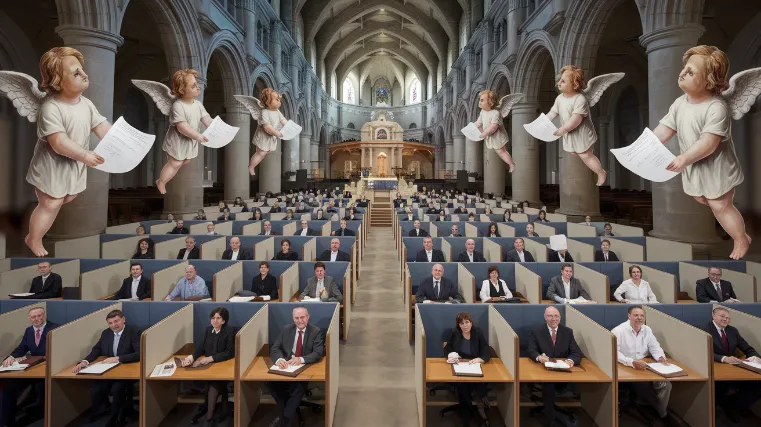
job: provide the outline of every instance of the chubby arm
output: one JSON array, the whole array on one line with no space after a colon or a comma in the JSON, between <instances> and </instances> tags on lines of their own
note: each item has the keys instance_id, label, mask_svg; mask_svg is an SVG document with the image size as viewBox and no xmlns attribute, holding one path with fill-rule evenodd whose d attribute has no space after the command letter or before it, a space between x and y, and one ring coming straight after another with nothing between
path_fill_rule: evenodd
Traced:
<instances>
[{"instance_id":1,"label":"chubby arm","mask_svg":"<svg viewBox=\"0 0 761 427\"><path fill-rule=\"evenodd\" d=\"M676 135L676 131L664 125L660 124L652 131L656 136L662 143L666 143L669 140Z\"/></svg>"},{"instance_id":2,"label":"chubby arm","mask_svg":"<svg viewBox=\"0 0 761 427\"><path fill-rule=\"evenodd\" d=\"M553 111L551 111L546 114L546 116L552 121L554 121L557 117L558 115L559 114Z\"/></svg>"},{"instance_id":3,"label":"chubby arm","mask_svg":"<svg viewBox=\"0 0 761 427\"><path fill-rule=\"evenodd\" d=\"M283 136L281 132L277 131L275 128L268 124L264 124L262 127L265 132L273 136L275 136L279 138Z\"/></svg>"},{"instance_id":4,"label":"chubby arm","mask_svg":"<svg viewBox=\"0 0 761 427\"><path fill-rule=\"evenodd\" d=\"M111 124L106 120L102 122L94 128L91 130L95 133L99 140L102 140L110 129L111 128Z\"/></svg>"},{"instance_id":5,"label":"chubby arm","mask_svg":"<svg viewBox=\"0 0 761 427\"><path fill-rule=\"evenodd\" d=\"M720 145L722 138L721 136L710 133L703 133L695 144L686 151L678 156L665 168L670 171L677 172L683 171L685 167L691 165L713 153Z\"/></svg>"},{"instance_id":6,"label":"chubby arm","mask_svg":"<svg viewBox=\"0 0 761 427\"><path fill-rule=\"evenodd\" d=\"M213 121L213 119L207 114L201 118L201 122L205 125L204 126L208 128L211 124Z\"/></svg>"},{"instance_id":7,"label":"chubby arm","mask_svg":"<svg viewBox=\"0 0 761 427\"><path fill-rule=\"evenodd\" d=\"M177 130L183 135L191 139L201 142L206 142L209 140L200 133L191 127L188 123L183 121L184 122L179 122L175 123ZM205 116L205 118L209 116Z\"/></svg>"},{"instance_id":8,"label":"chubby arm","mask_svg":"<svg viewBox=\"0 0 761 427\"><path fill-rule=\"evenodd\" d=\"M98 165L104 163L104 159L92 151L84 149L78 144L72 140L63 132L58 132L47 136L47 140L52 149L58 154L84 163L89 167L93 167Z\"/></svg>"},{"instance_id":9,"label":"chubby arm","mask_svg":"<svg viewBox=\"0 0 761 427\"><path fill-rule=\"evenodd\" d=\"M498 130L499 129L499 125L495 123L491 123L482 133L481 136L485 138L486 137L492 134Z\"/></svg>"},{"instance_id":10,"label":"chubby arm","mask_svg":"<svg viewBox=\"0 0 761 427\"><path fill-rule=\"evenodd\" d=\"M573 114L569 120L555 132L555 136L561 136L574 130L583 122L584 116L580 114ZM550 114L554 114L552 111ZM551 120L555 118L551 117Z\"/></svg>"}]
</instances>

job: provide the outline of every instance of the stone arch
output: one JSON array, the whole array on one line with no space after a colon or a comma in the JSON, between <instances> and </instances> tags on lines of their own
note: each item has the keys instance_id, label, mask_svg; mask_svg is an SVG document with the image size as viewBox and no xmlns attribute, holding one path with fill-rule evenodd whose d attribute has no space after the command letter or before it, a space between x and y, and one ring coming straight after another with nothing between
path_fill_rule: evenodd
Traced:
<instances>
[{"instance_id":1,"label":"stone arch","mask_svg":"<svg viewBox=\"0 0 761 427\"><path fill-rule=\"evenodd\" d=\"M297 120L296 123L302 125L304 134L307 134L310 130L309 126L310 124L308 120L307 121L308 116L307 115L305 106L303 102L298 106Z\"/></svg>"},{"instance_id":2,"label":"stone arch","mask_svg":"<svg viewBox=\"0 0 761 427\"><path fill-rule=\"evenodd\" d=\"M296 111L292 96L290 92L285 92L281 94L281 107L283 114L287 119L291 119L296 116Z\"/></svg>"},{"instance_id":3,"label":"stone arch","mask_svg":"<svg viewBox=\"0 0 761 427\"><path fill-rule=\"evenodd\" d=\"M263 65L257 67L251 75L249 82L251 86L251 91L248 93L252 93L255 97L260 92L256 90L257 84L263 83L264 88L273 88L277 87L276 80L270 69Z\"/></svg>"},{"instance_id":4,"label":"stone arch","mask_svg":"<svg viewBox=\"0 0 761 427\"><path fill-rule=\"evenodd\" d=\"M503 64L498 64L500 65L491 67L487 80L486 87L491 90L495 90L497 83L503 78L507 80L508 84L513 80L513 76L510 70Z\"/></svg>"},{"instance_id":5,"label":"stone arch","mask_svg":"<svg viewBox=\"0 0 761 427\"><path fill-rule=\"evenodd\" d=\"M546 66L551 66L553 71L558 70L557 61L556 48L552 37L546 31L534 31L527 37L521 45L517 56L518 60L515 67L514 80L512 86L514 91L524 93L527 101L537 101L541 83L541 78Z\"/></svg>"},{"instance_id":6,"label":"stone arch","mask_svg":"<svg viewBox=\"0 0 761 427\"><path fill-rule=\"evenodd\" d=\"M453 135L453 130L452 132L454 118L452 112L450 112L445 115L443 122L444 124L443 126L445 142L447 140L451 140Z\"/></svg>"},{"instance_id":7,"label":"stone arch","mask_svg":"<svg viewBox=\"0 0 761 427\"><path fill-rule=\"evenodd\" d=\"M238 94L247 95L250 93L248 89L252 84L248 81L249 75L246 66L246 55L242 50L242 46L233 33L228 30L221 30L213 35L206 51L206 67L215 60L221 71L224 85L224 94L226 103L236 102L232 95Z\"/></svg>"}]
</instances>

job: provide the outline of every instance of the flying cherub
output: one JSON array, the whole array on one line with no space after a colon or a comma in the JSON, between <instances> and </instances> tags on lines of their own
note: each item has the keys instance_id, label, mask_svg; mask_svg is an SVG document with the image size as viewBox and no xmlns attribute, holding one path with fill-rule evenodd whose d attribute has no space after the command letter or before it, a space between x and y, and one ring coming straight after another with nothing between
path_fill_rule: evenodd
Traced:
<instances>
[{"instance_id":1,"label":"flying cherub","mask_svg":"<svg viewBox=\"0 0 761 427\"><path fill-rule=\"evenodd\" d=\"M504 127L503 118L507 117L512 107L518 102L526 96L521 93L507 95L501 98L498 105L496 101L496 93L490 90L485 90L480 92L479 97L479 107L481 111L475 125L481 133L480 137L484 139L487 148L495 150L496 154L509 166L509 172L512 173L515 168L515 163L506 148L509 138L507 133ZM488 125L484 130L484 124Z\"/></svg>"},{"instance_id":2,"label":"flying cherub","mask_svg":"<svg viewBox=\"0 0 761 427\"><path fill-rule=\"evenodd\" d=\"M277 141L284 136L280 131L288 121L279 110L281 103L281 95L273 89L269 88L265 88L261 93L261 100L254 97L241 95L233 96L250 111L252 118L259 123L252 140L252 144L257 147L255 154L250 158L249 170L250 175L255 175L255 168L265 157L269 153L277 149Z\"/></svg>"}]
</instances>

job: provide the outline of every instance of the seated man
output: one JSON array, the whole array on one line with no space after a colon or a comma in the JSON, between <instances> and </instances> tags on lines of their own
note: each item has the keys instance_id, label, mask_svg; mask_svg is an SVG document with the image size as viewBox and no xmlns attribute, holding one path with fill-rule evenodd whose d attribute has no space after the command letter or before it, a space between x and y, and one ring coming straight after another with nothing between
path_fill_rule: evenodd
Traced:
<instances>
[{"instance_id":1,"label":"seated man","mask_svg":"<svg viewBox=\"0 0 761 427\"><path fill-rule=\"evenodd\" d=\"M714 361L729 364L737 364L743 361L736 356L738 350L742 352L748 362L761 363L761 356L754 348L749 345L736 328L730 325L731 318L729 310L717 304L712 311L712 320L703 329L712 336ZM739 422L741 412L754 406L761 397L761 384L757 381L715 381L716 404L722 407L727 416L735 423Z\"/></svg>"},{"instance_id":2,"label":"seated man","mask_svg":"<svg viewBox=\"0 0 761 427\"><path fill-rule=\"evenodd\" d=\"M360 200L357 201L357 207L368 207L369 202L366 198L364 194L362 194Z\"/></svg>"},{"instance_id":3,"label":"seated man","mask_svg":"<svg viewBox=\"0 0 761 427\"><path fill-rule=\"evenodd\" d=\"M338 207L337 209L335 206L335 204L333 200L331 200L330 202L329 200L329 205L327 209L325 211L329 213L339 213Z\"/></svg>"},{"instance_id":4,"label":"seated man","mask_svg":"<svg viewBox=\"0 0 761 427\"><path fill-rule=\"evenodd\" d=\"M139 225L136 229L136 234L139 235L143 235L146 233L145 228L141 225Z\"/></svg>"},{"instance_id":5,"label":"seated man","mask_svg":"<svg viewBox=\"0 0 761 427\"><path fill-rule=\"evenodd\" d=\"M550 306L545 309L544 316L545 323L535 327L531 331L528 347L528 356L532 361L543 364L553 359L561 359L572 367L580 364L583 355L575 340L573 330L560 324L561 314L557 308ZM568 425L570 420L562 419L566 415L562 412L556 412L555 399L558 389L562 390L567 387L567 383L554 383L546 382L541 384L545 415L549 421L550 426L554 425L556 418L564 425Z\"/></svg>"},{"instance_id":6,"label":"seated man","mask_svg":"<svg viewBox=\"0 0 761 427\"><path fill-rule=\"evenodd\" d=\"M526 226L526 236L529 237L541 237L536 233L534 231L534 224L532 223L528 223Z\"/></svg>"},{"instance_id":7,"label":"seated man","mask_svg":"<svg viewBox=\"0 0 761 427\"><path fill-rule=\"evenodd\" d=\"M200 259L200 249L195 246L195 238L192 236L188 236L185 240L186 247L179 251L176 259L186 260L193 259Z\"/></svg>"},{"instance_id":8,"label":"seated man","mask_svg":"<svg viewBox=\"0 0 761 427\"><path fill-rule=\"evenodd\" d=\"M611 332L617 337L618 355L618 363L639 370L647 369L647 364L644 360L648 355L659 362L668 364L666 357L651 328L645 325L645 311L641 305L633 305L628 308L628 320L612 329ZM627 387L635 392L638 398L645 401L656 410L664 425L671 426L680 425L669 414L667 408L672 387L670 382L662 381L654 382L636 382L628 383Z\"/></svg>"},{"instance_id":9,"label":"seated man","mask_svg":"<svg viewBox=\"0 0 761 427\"><path fill-rule=\"evenodd\" d=\"M60 275L53 273L51 264L47 261L44 261L38 264L38 271L41 276L33 277L29 292L29 293L33 295L13 297L15 299L43 299L58 298L62 296L62 279Z\"/></svg>"},{"instance_id":10,"label":"seated man","mask_svg":"<svg viewBox=\"0 0 761 427\"><path fill-rule=\"evenodd\" d=\"M418 288L416 295L416 303L461 303L463 300L459 293L459 286L443 276L444 270L442 265L437 263L432 268L432 277L427 277L422 280Z\"/></svg>"},{"instance_id":11,"label":"seated man","mask_svg":"<svg viewBox=\"0 0 761 427\"><path fill-rule=\"evenodd\" d=\"M504 257L504 262L536 262L532 254L524 248L524 239L520 238L516 238L514 241L514 249L507 251Z\"/></svg>"},{"instance_id":12,"label":"seated man","mask_svg":"<svg viewBox=\"0 0 761 427\"><path fill-rule=\"evenodd\" d=\"M301 229L300 229L294 233L294 236L314 236L316 235L314 231L310 228L308 226L308 221L306 220L301 220Z\"/></svg>"},{"instance_id":13,"label":"seated man","mask_svg":"<svg viewBox=\"0 0 761 427\"><path fill-rule=\"evenodd\" d=\"M596 250L594 261L599 262L603 262L620 261L614 251L610 251L610 240L604 239L601 243L601 250Z\"/></svg>"},{"instance_id":14,"label":"seated man","mask_svg":"<svg viewBox=\"0 0 761 427\"><path fill-rule=\"evenodd\" d=\"M453 213L456 214L468 214L468 212L466 208L464 206L460 205L455 209Z\"/></svg>"},{"instance_id":15,"label":"seated man","mask_svg":"<svg viewBox=\"0 0 761 427\"><path fill-rule=\"evenodd\" d=\"M598 235L602 237L612 237L616 236L612 233L612 226L610 223L606 223L604 226L604 230L603 232Z\"/></svg>"},{"instance_id":16,"label":"seated man","mask_svg":"<svg viewBox=\"0 0 761 427\"><path fill-rule=\"evenodd\" d=\"M316 262L314 265L314 271L315 275L307 280L307 284L301 295L302 299L307 298L314 299L318 299L322 302L337 302L341 303L343 300L343 296L336 282L333 277L325 275L325 264L321 262Z\"/></svg>"},{"instance_id":17,"label":"seated man","mask_svg":"<svg viewBox=\"0 0 761 427\"><path fill-rule=\"evenodd\" d=\"M271 358L277 366L283 369L290 365L312 364L318 362L325 354L325 347L323 334L319 327L309 324L309 313L305 307L298 307L293 309L293 323L284 327L269 350ZM281 381L275 381L266 383L278 406L282 411L282 415L271 424L272 427L290 427L299 405L307 389L307 382Z\"/></svg>"},{"instance_id":18,"label":"seated man","mask_svg":"<svg viewBox=\"0 0 761 427\"><path fill-rule=\"evenodd\" d=\"M151 278L142 276L143 270L141 263L133 263L130 268L130 277L123 280L123 283L120 289L111 299L116 300L129 299L138 300L142 300L147 298L151 298Z\"/></svg>"},{"instance_id":19,"label":"seated man","mask_svg":"<svg viewBox=\"0 0 761 427\"><path fill-rule=\"evenodd\" d=\"M324 261L328 262L341 261L350 261L350 257L349 254L343 251L340 251L340 239L334 237L331 241L331 249L323 251L317 259L317 261Z\"/></svg>"},{"instance_id":20,"label":"seated man","mask_svg":"<svg viewBox=\"0 0 761 427\"><path fill-rule=\"evenodd\" d=\"M241 242L239 237L235 236L230 238L230 248L225 250L222 256L222 260L254 260L251 252L245 249L241 248Z\"/></svg>"},{"instance_id":21,"label":"seated man","mask_svg":"<svg viewBox=\"0 0 761 427\"><path fill-rule=\"evenodd\" d=\"M311 208L310 210L303 201L301 203L300 201L295 212L298 213L307 213L311 212Z\"/></svg>"},{"instance_id":22,"label":"seated man","mask_svg":"<svg viewBox=\"0 0 761 427\"><path fill-rule=\"evenodd\" d=\"M216 236L220 234L215 231L215 224L212 223L207 225L207 231L206 235L212 235Z\"/></svg>"},{"instance_id":23,"label":"seated man","mask_svg":"<svg viewBox=\"0 0 761 427\"><path fill-rule=\"evenodd\" d=\"M0 390L0 426L11 426L18 425L16 421L17 397L28 387L32 387L34 392L34 403L26 408L26 413L19 424L29 424L43 418L45 401L45 379L32 380L14 379L4 381L4 386ZM47 332L59 326L51 322L47 322L47 317L45 309L41 307L35 307L28 310L28 317L31 325L25 329L23 337L18 345L2 363L2 367L8 367L14 364L17 360L27 356L46 357ZM20 363L25 363L22 359L18 361Z\"/></svg>"},{"instance_id":24,"label":"seated man","mask_svg":"<svg viewBox=\"0 0 761 427\"><path fill-rule=\"evenodd\" d=\"M420 228L421 223L420 220L416 219L413 224L414 228L409 231L408 236L411 237L424 237L429 236L429 233L425 230Z\"/></svg>"},{"instance_id":25,"label":"seated man","mask_svg":"<svg viewBox=\"0 0 761 427\"><path fill-rule=\"evenodd\" d=\"M189 234L189 229L185 227L184 226L184 220L180 219L179 218L176 222L176 226L169 232L166 234Z\"/></svg>"},{"instance_id":26,"label":"seated man","mask_svg":"<svg viewBox=\"0 0 761 427\"><path fill-rule=\"evenodd\" d=\"M708 268L708 278L696 280L696 298L699 303L718 302L740 302L736 298L732 285L729 281L721 279L722 273L722 269L712 266Z\"/></svg>"},{"instance_id":27,"label":"seated man","mask_svg":"<svg viewBox=\"0 0 761 427\"><path fill-rule=\"evenodd\" d=\"M561 275L552 278L547 292L547 298L561 304L575 302L581 297L584 299L578 302L592 300L586 291L582 286L579 280L573 277L573 265L567 263L562 265L561 270Z\"/></svg>"},{"instance_id":28,"label":"seated man","mask_svg":"<svg viewBox=\"0 0 761 427\"><path fill-rule=\"evenodd\" d=\"M550 250L548 256L548 262L562 262L560 263L574 262L574 261L570 253L568 253L566 249L562 249L557 251Z\"/></svg>"},{"instance_id":29,"label":"seated man","mask_svg":"<svg viewBox=\"0 0 761 427\"><path fill-rule=\"evenodd\" d=\"M270 221L266 219L263 223L263 231L259 234L262 235L268 236L273 235L277 235L279 234L273 231L272 230L272 226Z\"/></svg>"},{"instance_id":30,"label":"seated man","mask_svg":"<svg viewBox=\"0 0 761 427\"><path fill-rule=\"evenodd\" d=\"M99 340L93 347L90 353L80 362L72 368L72 373L77 373L102 356L105 357L103 363L134 363L140 361L140 344L142 331L136 327L126 324L126 318L121 310L112 310L106 317L108 328L103 331ZM132 396L132 390L136 381L120 380L100 380L93 381L91 392L92 405L90 422L94 422L102 415L108 412L109 394L112 398L109 421L106 427L124 425L126 416L131 412Z\"/></svg>"},{"instance_id":31,"label":"seated man","mask_svg":"<svg viewBox=\"0 0 761 427\"><path fill-rule=\"evenodd\" d=\"M474 239L467 239L465 244L466 250L460 253L458 257L457 262L487 262L482 253L475 250L475 243Z\"/></svg>"},{"instance_id":32,"label":"seated man","mask_svg":"<svg viewBox=\"0 0 761 427\"><path fill-rule=\"evenodd\" d=\"M423 249L419 250L416 255L415 262L445 262L443 251L433 248L433 242L431 237L429 235L423 239Z\"/></svg>"},{"instance_id":33,"label":"seated man","mask_svg":"<svg viewBox=\"0 0 761 427\"><path fill-rule=\"evenodd\" d=\"M405 207L406 203L407 202L403 199L402 198L400 194L396 194L396 199L394 199L393 204L394 208L401 208Z\"/></svg>"},{"instance_id":34,"label":"seated man","mask_svg":"<svg viewBox=\"0 0 761 427\"><path fill-rule=\"evenodd\" d=\"M340 227L338 230L331 232L331 235L336 236L356 236L356 233L352 230L347 228L347 220L345 219L341 219L340 222Z\"/></svg>"},{"instance_id":35,"label":"seated man","mask_svg":"<svg viewBox=\"0 0 761 427\"><path fill-rule=\"evenodd\" d=\"M438 210L435 207L433 202L432 201L429 205L428 209L425 212L425 214L435 215L438 214Z\"/></svg>"},{"instance_id":36,"label":"seated man","mask_svg":"<svg viewBox=\"0 0 761 427\"><path fill-rule=\"evenodd\" d=\"M195 300L209 298L210 296L209 290L203 278L197 276L195 268L193 265L188 265L185 269L185 277L179 280L176 286L168 296L163 301L171 301L178 297L182 300L195 299Z\"/></svg>"},{"instance_id":37,"label":"seated man","mask_svg":"<svg viewBox=\"0 0 761 427\"><path fill-rule=\"evenodd\" d=\"M461 233L460 235L459 232L459 228L457 224L453 224L451 227L450 231L450 235L447 237L462 237Z\"/></svg>"}]
</instances>

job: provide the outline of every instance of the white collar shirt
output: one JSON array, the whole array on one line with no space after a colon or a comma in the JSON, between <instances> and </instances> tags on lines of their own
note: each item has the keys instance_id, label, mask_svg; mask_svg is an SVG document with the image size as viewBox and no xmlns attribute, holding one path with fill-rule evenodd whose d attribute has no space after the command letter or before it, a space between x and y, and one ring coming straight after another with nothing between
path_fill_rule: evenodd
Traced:
<instances>
[{"instance_id":1,"label":"white collar shirt","mask_svg":"<svg viewBox=\"0 0 761 427\"><path fill-rule=\"evenodd\" d=\"M563 279L561 277L561 281L562 280L566 299L571 299L571 287L570 280L567 282Z\"/></svg>"},{"instance_id":2,"label":"white collar shirt","mask_svg":"<svg viewBox=\"0 0 761 427\"><path fill-rule=\"evenodd\" d=\"M131 297L132 299L136 299L138 298L137 294L137 290L142 277L143 276L138 276L137 278L133 278L131 288Z\"/></svg>"},{"instance_id":3,"label":"white collar shirt","mask_svg":"<svg viewBox=\"0 0 761 427\"><path fill-rule=\"evenodd\" d=\"M635 332L628 320L610 331L617 337L618 350L617 355L618 362L627 366L633 367L633 361L643 359L649 355L658 360L666 355L664 352L653 333L651 328L646 325L641 326L639 333Z\"/></svg>"},{"instance_id":4,"label":"white collar shirt","mask_svg":"<svg viewBox=\"0 0 761 427\"><path fill-rule=\"evenodd\" d=\"M302 228L302 230L300 234L302 236L307 236L308 230L308 228Z\"/></svg>"},{"instance_id":5,"label":"white collar shirt","mask_svg":"<svg viewBox=\"0 0 761 427\"><path fill-rule=\"evenodd\" d=\"M331 251L330 260L332 262L337 261L338 251L335 252Z\"/></svg>"},{"instance_id":6,"label":"white collar shirt","mask_svg":"<svg viewBox=\"0 0 761 427\"><path fill-rule=\"evenodd\" d=\"M239 251L233 251L231 255L231 260L237 260L237 259L239 255Z\"/></svg>"},{"instance_id":7,"label":"white collar shirt","mask_svg":"<svg viewBox=\"0 0 761 427\"><path fill-rule=\"evenodd\" d=\"M521 263L522 262L526 262L525 259L525 255L523 251L516 251L519 257Z\"/></svg>"},{"instance_id":8,"label":"white collar shirt","mask_svg":"<svg viewBox=\"0 0 761 427\"><path fill-rule=\"evenodd\" d=\"M428 251L427 249L426 251L426 257L427 255L428 262L432 262L432 250Z\"/></svg>"},{"instance_id":9,"label":"white collar shirt","mask_svg":"<svg viewBox=\"0 0 761 427\"><path fill-rule=\"evenodd\" d=\"M41 327L37 328L36 326L32 325L35 332L41 332L45 329L46 325L46 321Z\"/></svg>"}]
</instances>

